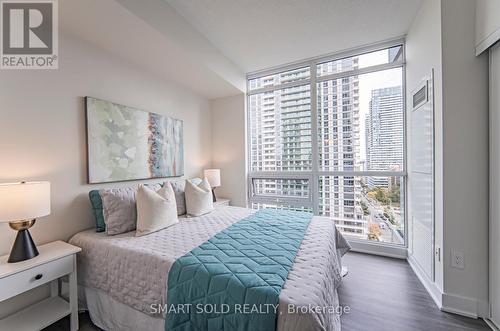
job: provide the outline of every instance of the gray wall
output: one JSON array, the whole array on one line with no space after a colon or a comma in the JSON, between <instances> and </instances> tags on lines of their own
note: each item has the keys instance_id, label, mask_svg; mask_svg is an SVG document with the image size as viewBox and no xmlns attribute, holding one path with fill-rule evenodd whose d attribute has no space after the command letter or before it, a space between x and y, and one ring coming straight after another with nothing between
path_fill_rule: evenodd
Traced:
<instances>
[{"instance_id":1,"label":"gray wall","mask_svg":"<svg viewBox=\"0 0 500 331\"><path fill-rule=\"evenodd\" d=\"M488 151L488 57L486 53L476 58L474 49L475 43L475 2L467 0L442 0L442 35L443 79L443 149L444 212L443 233L444 246L443 248L444 288L443 306L450 311L455 310L460 313L470 313L488 316L488 310ZM451 268L451 255L454 250L463 252L465 256L465 268L461 269Z\"/></svg>"}]
</instances>

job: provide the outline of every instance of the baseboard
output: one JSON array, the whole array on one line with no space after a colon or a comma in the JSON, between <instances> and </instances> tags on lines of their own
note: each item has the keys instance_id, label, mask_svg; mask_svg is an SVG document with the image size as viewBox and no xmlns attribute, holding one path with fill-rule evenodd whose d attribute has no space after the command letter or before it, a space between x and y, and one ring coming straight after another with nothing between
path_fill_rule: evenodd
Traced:
<instances>
[{"instance_id":1,"label":"baseboard","mask_svg":"<svg viewBox=\"0 0 500 331\"><path fill-rule=\"evenodd\" d=\"M473 318L478 318L477 311L477 301L469 298L448 294L443 294L442 306L442 310L446 312L457 314Z\"/></svg>"},{"instance_id":2,"label":"baseboard","mask_svg":"<svg viewBox=\"0 0 500 331\"><path fill-rule=\"evenodd\" d=\"M460 315L473 318L489 318L489 303L486 301L460 296L442 292L436 285L436 284L429 279L417 261L410 255L407 260L413 270L439 309L443 311Z\"/></svg>"},{"instance_id":3,"label":"baseboard","mask_svg":"<svg viewBox=\"0 0 500 331\"><path fill-rule=\"evenodd\" d=\"M442 310L448 312L457 314L473 318L489 318L489 306L488 302L471 298L465 297L460 296L447 293L443 293L442 300Z\"/></svg>"},{"instance_id":4,"label":"baseboard","mask_svg":"<svg viewBox=\"0 0 500 331\"><path fill-rule=\"evenodd\" d=\"M489 301L479 300L478 303L478 317L481 318L490 318L491 316L491 306Z\"/></svg>"},{"instance_id":5,"label":"baseboard","mask_svg":"<svg viewBox=\"0 0 500 331\"><path fill-rule=\"evenodd\" d=\"M440 310L442 309L442 298L443 294L441 290L437 287L435 283L431 281L419 264L411 254L407 259L410 266L435 303Z\"/></svg>"}]
</instances>

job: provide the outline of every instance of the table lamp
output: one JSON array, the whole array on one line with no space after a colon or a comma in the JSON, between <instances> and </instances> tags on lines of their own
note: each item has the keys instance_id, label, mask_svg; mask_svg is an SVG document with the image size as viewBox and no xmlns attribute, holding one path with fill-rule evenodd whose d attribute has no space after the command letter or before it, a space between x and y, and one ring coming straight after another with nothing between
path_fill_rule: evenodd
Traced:
<instances>
[{"instance_id":1,"label":"table lamp","mask_svg":"<svg viewBox=\"0 0 500 331\"><path fill-rule=\"evenodd\" d=\"M8 260L9 263L24 261L33 258L39 254L34 242L28 230L34 224L37 217L45 216L50 214L50 182L20 182L18 183L10 183L0 184L0 222L8 222L10 227L18 232Z\"/></svg>"},{"instance_id":2,"label":"table lamp","mask_svg":"<svg viewBox=\"0 0 500 331\"><path fill-rule=\"evenodd\" d=\"M208 182L209 182L212 189L213 198L213 202L216 202L215 188L221 186L221 184L220 169L208 169L204 170L204 177L207 178Z\"/></svg>"}]
</instances>

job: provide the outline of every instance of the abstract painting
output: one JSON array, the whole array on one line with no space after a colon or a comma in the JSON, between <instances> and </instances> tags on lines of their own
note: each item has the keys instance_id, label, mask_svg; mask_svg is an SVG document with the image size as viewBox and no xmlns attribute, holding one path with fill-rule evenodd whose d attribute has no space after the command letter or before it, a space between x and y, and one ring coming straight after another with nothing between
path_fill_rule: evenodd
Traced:
<instances>
[{"instance_id":1,"label":"abstract painting","mask_svg":"<svg viewBox=\"0 0 500 331\"><path fill-rule=\"evenodd\" d=\"M99 99L86 97L87 138L88 164L88 183L97 183L178 176L184 175L183 136L183 121L166 116L149 112Z\"/></svg>"}]
</instances>

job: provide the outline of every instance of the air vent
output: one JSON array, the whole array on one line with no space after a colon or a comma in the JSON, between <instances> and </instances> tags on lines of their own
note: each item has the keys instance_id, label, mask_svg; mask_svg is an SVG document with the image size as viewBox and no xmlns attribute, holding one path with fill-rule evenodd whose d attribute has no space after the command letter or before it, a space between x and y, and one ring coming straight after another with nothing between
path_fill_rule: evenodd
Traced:
<instances>
[{"instance_id":1,"label":"air vent","mask_svg":"<svg viewBox=\"0 0 500 331\"><path fill-rule=\"evenodd\" d=\"M428 87L427 80L424 85L413 94L413 109L420 107L420 106L428 101Z\"/></svg>"}]
</instances>

